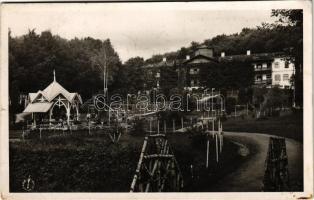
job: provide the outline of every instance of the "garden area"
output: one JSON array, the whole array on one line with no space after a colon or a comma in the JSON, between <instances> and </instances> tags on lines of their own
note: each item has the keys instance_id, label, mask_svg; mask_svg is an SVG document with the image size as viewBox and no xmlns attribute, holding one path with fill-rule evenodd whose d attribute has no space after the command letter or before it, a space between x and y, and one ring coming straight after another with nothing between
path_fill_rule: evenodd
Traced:
<instances>
[{"instance_id":1,"label":"garden area","mask_svg":"<svg viewBox=\"0 0 314 200\"><path fill-rule=\"evenodd\" d=\"M14 140L10 142L10 192L25 192L22 187L22 183L29 175L34 180L35 186L32 192L129 192L130 184L134 174L139 157L144 138L144 134L140 135L128 134L123 134L118 143L113 143L106 134L96 132L92 136L84 132L79 132L75 134L60 135L53 137L44 137L41 139ZM219 162L216 163L215 147L214 140L210 137L209 169L205 169L206 155L206 136L196 132L193 135L191 132L186 134L178 133L167 134L167 137L174 152L184 178L184 191L210 191L210 185L215 183L218 179L235 169L239 164L244 162L250 155L246 157L241 156L238 152L239 146L225 138L223 150L219 157Z\"/></svg>"}]
</instances>

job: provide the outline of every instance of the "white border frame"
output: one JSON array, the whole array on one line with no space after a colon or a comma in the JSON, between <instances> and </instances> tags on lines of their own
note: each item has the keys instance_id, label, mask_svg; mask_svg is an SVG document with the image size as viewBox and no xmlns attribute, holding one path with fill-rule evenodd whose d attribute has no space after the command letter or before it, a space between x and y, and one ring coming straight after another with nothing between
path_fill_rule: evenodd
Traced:
<instances>
[{"instance_id":1,"label":"white border frame","mask_svg":"<svg viewBox=\"0 0 314 200\"><path fill-rule=\"evenodd\" d=\"M264 200L269 199L295 199L302 197L313 198L313 136L312 113L313 109L312 104L312 28L312 1L254 1L250 2L190 2L172 3L168 2L164 3L149 3L150 9L170 9L173 3L178 7L185 9L189 9L202 10L207 5L209 10L226 10L230 9L235 10L270 9L304 9L304 28L303 26L304 34L304 104L304 160L304 192L278 192L274 193L266 192L231 192L219 193L215 192L209 193L133 193L9 193L9 166L8 157L9 153L8 126L8 29L9 25L6 19L6 14L14 10L24 4L1 4L0 16L1 24L1 41L0 45L1 51L0 63L1 61L0 76L0 89L1 93L0 106L0 175L0 188L1 194L0 198L7 199L19 199L23 200L28 199L38 200L47 199L210 199L262 199ZM145 8L145 3L136 3L136 9ZM44 6L52 6L56 3L49 4L45 2ZM81 3L72 3L71 6L79 5ZM127 9L127 3L122 4ZM111 6L109 2L107 6ZM66 6L69 4L62 4Z\"/></svg>"}]
</instances>

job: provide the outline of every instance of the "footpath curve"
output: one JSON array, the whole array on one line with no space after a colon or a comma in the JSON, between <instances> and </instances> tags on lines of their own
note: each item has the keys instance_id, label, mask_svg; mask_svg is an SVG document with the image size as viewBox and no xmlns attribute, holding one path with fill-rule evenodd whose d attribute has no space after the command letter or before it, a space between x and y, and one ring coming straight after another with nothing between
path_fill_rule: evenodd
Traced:
<instances>
[{"instance_id":1,"label":"footpath curve","mask_svg":"<svg viewBox=\"0 0 314 200\"><path fill-rule=\"evenodd\" d=\"M267 154L268 149L269 139L272 135L264 134L250 133L224 132L224 137L236 142L244 145L254 150L248 159L238 167L232 172L221 179L215 184L211 187L210 191L221 192L225 191L232 192L257 192L261 191L264 173L265 161ZM290 139L286 139L286 144L288 159L288 165L290 181L290 184L294 187L302 181L303 173L303 144L297 141Z\"/></svg>"}]
</instances>

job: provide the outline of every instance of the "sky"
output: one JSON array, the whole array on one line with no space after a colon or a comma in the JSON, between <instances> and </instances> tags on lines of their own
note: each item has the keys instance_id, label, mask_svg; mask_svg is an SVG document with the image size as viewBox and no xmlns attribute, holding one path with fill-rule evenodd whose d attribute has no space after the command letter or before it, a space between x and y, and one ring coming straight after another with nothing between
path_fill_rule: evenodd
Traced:
<instances>
[{"instance_id":1,"label":"sky","mask_svg":"<svg viewBox=\"0 0 314 200\"><path fill-rule=\"evenodd\" d=\"M230 34L239 32L245 27L253 28L259 25L263 22L273 22L277 19L271 17L271 9L258 9L252 10L252 7L243 7L231 6L227 7L214 5L209 3L118 3L60 4L56 3L52 4L12 4L8 6L3 15L7 22L13 36L19 36L27 33L29 29L36 29L37 34L47 30L64 38L71 39L75 37L79 38L90 37L103 40L109 38L114 48L118 53L123 62L132 57L139 56L147 59L153 55L177 50L184 46L189 46L192 41L201 42L220 34Z\"/></svg>"}]
</instances>

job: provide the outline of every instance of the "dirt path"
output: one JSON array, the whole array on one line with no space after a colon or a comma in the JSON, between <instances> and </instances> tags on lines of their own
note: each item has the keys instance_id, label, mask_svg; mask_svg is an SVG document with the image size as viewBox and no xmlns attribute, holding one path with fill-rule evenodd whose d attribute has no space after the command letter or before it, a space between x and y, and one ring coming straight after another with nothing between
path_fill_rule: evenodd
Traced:
<instances>
[{"instance_id":1,"label":"dirt path","mask_svg":"<svg viewBox=\"0 0 314 200\"><path fill-rule=\"evenodd\" d=\"M245 162L238 168L235 171L221 179L217 184L214 184L210 190L220 192L224 191L233 192L254 192L261 191L262 184L264 173L264 165L267 154L269 139L271 135L250 133L241 133L225 132L225 137L229 139L242 144L252 149L251 154L247 161ZM286 145L287 149L289 170L290 178L290 184L296 185L296 182L301 181L300 177L303 177L303 145L295 140L290 139L286 139Z\"/></svg>"}]
</instances>

